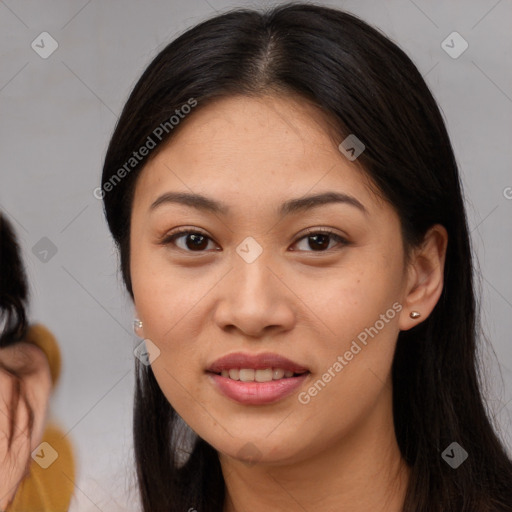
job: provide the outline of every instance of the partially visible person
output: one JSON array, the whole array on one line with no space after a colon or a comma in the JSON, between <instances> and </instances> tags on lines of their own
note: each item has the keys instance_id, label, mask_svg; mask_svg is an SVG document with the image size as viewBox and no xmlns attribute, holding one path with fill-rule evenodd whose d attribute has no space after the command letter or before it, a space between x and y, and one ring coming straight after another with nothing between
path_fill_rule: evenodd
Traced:
<instances>
[{"instance_id":1,"label":"partially visible person","mask_svg":"<svg viewBox=\"0 0 512 512\"><path fill-rule=\"evenodd\" d=\"M67 511L72 497L75 470L71 445L57 425L48 420L48 401L60 375L61 359L58 344L50 331L42 325L29 323L27 314L28 296L28 284L15 233L6 218L0 212L0 511L16 512Z\"/></svg>"}]
</instances>

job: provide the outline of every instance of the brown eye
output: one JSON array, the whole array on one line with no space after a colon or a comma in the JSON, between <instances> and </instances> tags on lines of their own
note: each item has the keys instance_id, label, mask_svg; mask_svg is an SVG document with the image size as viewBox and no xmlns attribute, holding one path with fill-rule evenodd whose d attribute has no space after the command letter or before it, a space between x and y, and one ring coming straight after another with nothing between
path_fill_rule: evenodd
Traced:
<instances>
[{"instance_id":1,"label":"brown eye","mask_svg":"<svg viewBox=\"0 0 512 512\"><path fill-rule=\"evenodd\" d=\"M334 246L329 244L332 240L343 246L348 245L347 240L335 233L331 231L325 230L316 231L312 231L305 236L300 239L297 243L303 240L307 240L307 244L312 251L308 251L307 249L300 249L308 252L326 252Z\"/></svg>"},{"instance_id":2,"label":"brown eye","mask_svg":"<svg viewBox=\"0 0 512 512\"><path fill-rule=\"evenodd\" d=\"M206 235L198 231L182 230L166 237L161 243L165 245L172 244L185 251L192 252L204 252L208 245L208 242L212 240ZM181 245L176 242L181 239L183 239L183 243Z\"/></svg>"}]
</instances>

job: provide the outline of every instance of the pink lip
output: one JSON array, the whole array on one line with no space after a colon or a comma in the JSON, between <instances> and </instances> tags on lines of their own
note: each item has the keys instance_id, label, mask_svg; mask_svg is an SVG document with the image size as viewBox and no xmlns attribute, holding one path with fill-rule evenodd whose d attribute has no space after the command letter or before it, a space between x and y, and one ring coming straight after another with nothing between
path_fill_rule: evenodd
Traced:
<instances>
[{"instance_id":1,"label":"pink lip","mask_svg":"<svg viewBox=\"0 0 512 512\"><path fill-rule=\"evenodd\" d=\"M307 372L308 369L280 355L267 352L259 354L253 354L237 352L222 357L213 362L207 369L208 372L219 373L223 370L235 369L236 368L256 369L277 368L291 371L295 373L300 373Z\"/></svg>"},{"instance_id":2,"label":"pink lip","mask_svg":"<svg viewBox=\"0 0 512 512\"><path fill-rule=\"evenodd\" d=\"M309 371L299 376L264 382L245 382L233 380L227 377L223 377L214 373L208 373L209 377L219 391L229 398L245 405L259 405L272 403L282 399L294 392L305 380L309 376ZM247 366L242 367L247 368Z\"/></svg>"}]
</instances>

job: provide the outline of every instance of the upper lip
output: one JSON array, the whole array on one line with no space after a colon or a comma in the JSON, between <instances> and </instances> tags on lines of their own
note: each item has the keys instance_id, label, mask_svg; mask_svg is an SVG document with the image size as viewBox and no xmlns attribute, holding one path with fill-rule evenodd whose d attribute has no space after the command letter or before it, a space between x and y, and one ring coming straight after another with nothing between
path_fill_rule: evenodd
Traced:
<instances>
[{"instance_id":1,"label":"upper lip","mask_svg":"<svg viewBox=\"0 0 512 512\"><path fill-rule=\"evenodd\" d=\"M226 355L214 361L206 370L210 372L219 373L223 370L228 370L237 368L242 369L258 369L277 368L292 371L295 373L303 373L310 370L285 357L277 354L267 352L259 354L254 354L238 352Z\"/></svg>"}]
</instances>

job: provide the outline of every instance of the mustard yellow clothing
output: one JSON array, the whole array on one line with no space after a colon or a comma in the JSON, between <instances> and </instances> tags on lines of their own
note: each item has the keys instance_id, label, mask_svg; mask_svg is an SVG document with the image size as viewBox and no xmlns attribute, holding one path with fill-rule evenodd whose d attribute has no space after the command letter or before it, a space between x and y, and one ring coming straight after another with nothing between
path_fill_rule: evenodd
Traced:
<instances>
[{"instance_id":1,"label":"mustard yellow clothing","mask_svg":"<svg viewBox=\"0 0 512 512\"><path fill-rule=\"evenodd\" d=\"M13 501L7 508L7 512L63 512L68 511L74 490L75 468L73 449L71 443L56 423L49 421L46 426L41 443L48 443L49 447L45 444L35 455L36 460L31 458L28 475L20 483ZM52 378L52 389L54 389L60 375L61 367L61 355L56 339L47 328L40 324L35 324L30 327L26 337L23 341L33 343L43 350L48 359ZM36 462L39 454L41 463Z\"/></svg>"}]
</instances>

